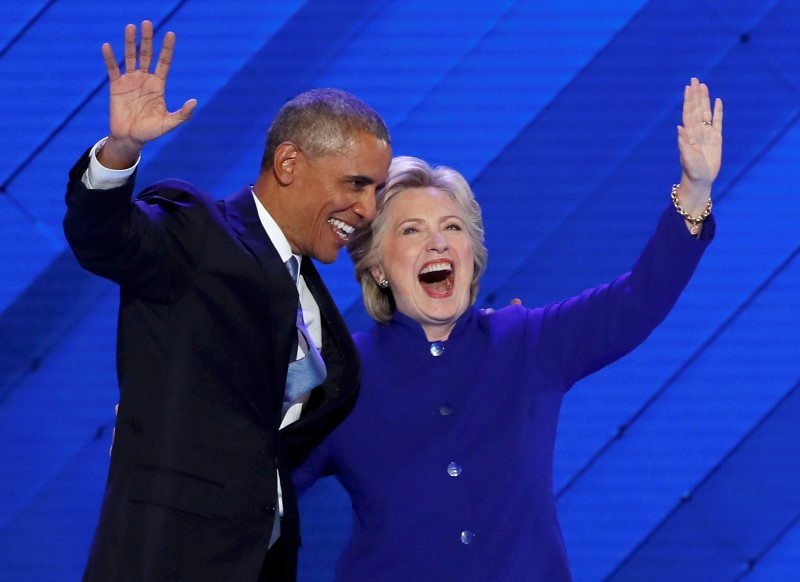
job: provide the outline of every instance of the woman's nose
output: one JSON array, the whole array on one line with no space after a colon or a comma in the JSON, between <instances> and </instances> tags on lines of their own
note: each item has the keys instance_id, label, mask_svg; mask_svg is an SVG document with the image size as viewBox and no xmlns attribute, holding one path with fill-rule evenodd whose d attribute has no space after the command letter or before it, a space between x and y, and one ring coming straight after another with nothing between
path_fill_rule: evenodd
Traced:
<instances>
[{"instance_id":1,"label":"woman's nose","mask_svg":"<svg viewBox=\"0 0 800 582\"><path fill-rule=\"evenodd\" d=\"M437 231L432 234L429 241L429 250L433 250L442 252L448 249L447 240L443 233Z\"/></svg>"}]
</instances>

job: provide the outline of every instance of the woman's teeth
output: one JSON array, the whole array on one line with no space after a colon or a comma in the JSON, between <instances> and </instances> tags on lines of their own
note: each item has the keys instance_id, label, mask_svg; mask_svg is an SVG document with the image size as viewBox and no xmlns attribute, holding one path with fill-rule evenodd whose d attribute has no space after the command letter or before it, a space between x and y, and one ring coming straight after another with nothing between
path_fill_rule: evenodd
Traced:
<instances>
[{"instance_id":1,"label":"woman's teeth","mask_svg":"<svg viewBox=\"0 0 800 582\"><path fill-rule=\"evenodd\" d=\"M451 264L446 262L441 263L436 263L429 265L425 267L420 271L420 275L422 275L433 272L442 271L452 271L453 269Z\"/></svg>"}]
</instances>

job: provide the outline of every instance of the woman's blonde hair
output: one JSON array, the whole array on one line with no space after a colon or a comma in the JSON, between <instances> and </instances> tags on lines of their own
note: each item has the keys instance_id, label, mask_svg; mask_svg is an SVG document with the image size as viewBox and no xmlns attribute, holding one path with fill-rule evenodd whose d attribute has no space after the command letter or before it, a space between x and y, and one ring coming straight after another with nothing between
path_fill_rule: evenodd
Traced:
<instances>
[{"instance_id":1,"label":"woman's blonde hair","mask_svg":"<svg viewBox=\"0 0 800 582\"><path fill-rule=\"evenodd\" d=\"M461 212L466 231L471 241L474 260L473 277L470 288L470 305L475 303L479 287L479 281L486 268L488 253L484 243L484 230L480 208L469 185L460 173L448 167L441 166L433 167L421 159L407 156L393 158L389 171L386 184L376 195L377 216L370 227L359 232L347 248L355 267L355 278L360 284L366 310L373 319L380 323L389 323L396 308L391 289L378 287L371 270L382 262L382 246L386 225L386 214L391 201L399 194L407 189L433 187L447 194L455 201Z\"/></svg>"}]
</instances>

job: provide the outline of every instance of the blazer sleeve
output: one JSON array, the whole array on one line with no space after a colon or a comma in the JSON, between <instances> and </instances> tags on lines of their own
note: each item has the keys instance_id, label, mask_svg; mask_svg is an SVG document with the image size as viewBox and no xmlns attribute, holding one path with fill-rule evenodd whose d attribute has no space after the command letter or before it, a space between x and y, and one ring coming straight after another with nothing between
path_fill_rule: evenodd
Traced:
<instances>
[{"instance_id":1,"label":"blazer sleeve","mask_svg":"<svg viewBox=\"0 0 800 582\"><path fill-rule=\"evenodd\" d=\"M334 474L335 470L335 463L329 445L327 438L312 451L306 459L305 462L292 472L292 478L298 497L305 493L318 479Z\"/></svg>"},{"instance_id":2,"label":"blazer sleeve","mask_svg":"<svg viewBox=\"0 0 800 582\"><path fill-rule=\"evenodd\" d=\"M127 292L154 301L169 301L179 296L188 285L201 255L210 216L208 209L212 203L187 183L175 180L161 182L147 188L132 202L131 197L134 186L135 174L121 187L107 190L88 189L80 180L90 160L86 154L71 170L66 196L67 209L63 223L66 238L79 263L87 270L116 282Z\"/></svg>"},{"instance_id":3,"label":"blazer sleeve","mask_svg":"<svg viewBox=\"0 0 800 582\"><path fill-rule=\"evenodd\" d=\"M561 385L568 388L578 380L627 354L646 339L670 312L688 283L704 251L714 236L715 226L713 216L707 220L699 239L689 233L679 215L670 206L662 214L656 230L631 270L609 283L585 291L577 296L528 313L539 329L535 337L542 364L551 367L552 372L563 381Z\"/></svg>"}]
</instances>

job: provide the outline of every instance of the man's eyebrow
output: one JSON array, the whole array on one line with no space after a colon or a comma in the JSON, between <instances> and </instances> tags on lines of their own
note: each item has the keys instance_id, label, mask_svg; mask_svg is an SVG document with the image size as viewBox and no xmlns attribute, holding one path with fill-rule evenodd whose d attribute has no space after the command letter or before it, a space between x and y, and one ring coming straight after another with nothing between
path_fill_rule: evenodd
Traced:
<instances>
[{"instance_id":1,"label":"man's eyebrow","mask_svg":"<svg viewBox=\"0 0 800 582\"><path fill-rule=\"evenodd\" d=\"M344 181L354 181L366 185L370 185L375 183L376 181L375 179L368 176L362 175L348 175L344 176Z\"/></svg>"}]
</instances>

